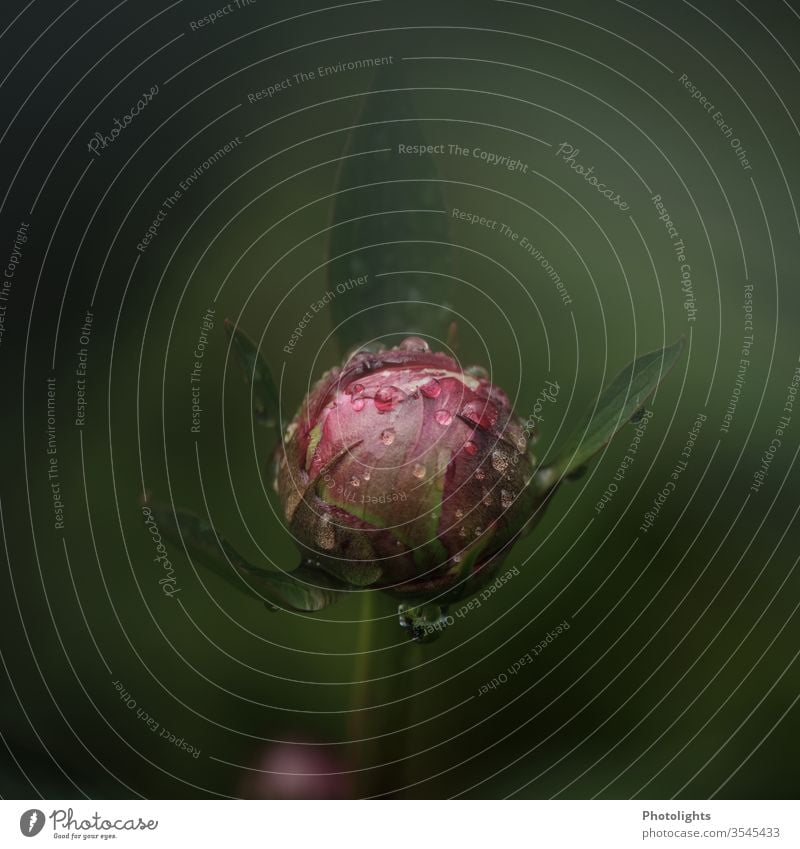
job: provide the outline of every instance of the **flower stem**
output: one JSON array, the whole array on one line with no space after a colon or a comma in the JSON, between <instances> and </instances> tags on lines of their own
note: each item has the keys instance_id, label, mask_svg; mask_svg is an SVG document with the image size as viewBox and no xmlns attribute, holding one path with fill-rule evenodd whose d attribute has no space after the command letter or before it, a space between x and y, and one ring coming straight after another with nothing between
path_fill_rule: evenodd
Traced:
<instances>
[{"instance_id":1,"label":"flower stem","mask_svg":"<svg viewBox=\"0 0 800 849\"><path fill-rule=\"evenodd\" d=\"M355 659L353 670L352 687L348 728L351 745L353 768L364 770L371 765L372 745L367 739L370 735L370 714L365 709L368 699L374 607L374 591L365 590L361 595L360 615L361 621L358 630ZM355 773L356 796L368 795L368 788L374 789L374 781L370 781L370 771ZM356 744L358 740L365 741Z\"/></svg>"},{"instance_id":2,"label":"flower stem","mask_svg":"<svg viewBox=\"0 0 800 849\"><path fill-rule=\"evenodd\" d=\"M416 753L420 731L415 728L417 720L417 699L414 695L407 703L403 720L407 728L403 747L405 756L403 782L410 789L404 798L413 798L413 786L415 782L417 761ZM408 688L411 693L416 694L417 688L421 686L422 673L421 668L425 658L423 646L415 642L410 642L405 648L404 664L408 677Z\"/></svg>"}]
</instances>

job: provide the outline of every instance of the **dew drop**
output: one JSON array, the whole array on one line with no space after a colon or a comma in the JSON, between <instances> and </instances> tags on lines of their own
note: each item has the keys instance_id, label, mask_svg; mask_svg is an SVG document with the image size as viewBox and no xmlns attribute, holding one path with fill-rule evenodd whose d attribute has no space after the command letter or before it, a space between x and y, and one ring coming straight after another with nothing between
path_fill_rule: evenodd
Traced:
<instances>
[{"instance_id":1,"label":"dew drop","mask_svg":"<svg viewBox=\"0 0 800 849\"><path fill-rule=\"evenodd\" d=\"M500 497L502 509L507 509L511 506L514 501L515 497L514 493L504 489L502 489Z\"/></svg>"},{"instance_id":2,"label":"dew drop","mask_svg":"<svg viewBox=\"0 0 800 849\"><path fill-rule=\"evenodd\" d=\"M367 469L363 472L362 477L364 481L369 481L371 477L371 473L369 469Z\"/></svg>"},{"instance_id":3,"label":"dew drop","mask_svg":"<svg viewBox=\"0 0 800 849\"><path fill-rule=\"evenodd\" d=\"M352 398L351 401L351 405L354 411L359 412L364 409L365 403L364 398Z\"/></svg>"},{"instance_id":4,"label":"dew drop","mask_svg":"<svg viewBox=\"0 0 800 849\"><path fill-rule=\"evenodd\" d=\"M433 399L439 397L442 391L441 385L437 379L433 378L431 380L420 386L420 391L425 398Z\"/></svg>"},{"instance_id":5,"label":"dew drop","mask_svg":"<svg viewBox=\"0 0 800 849\"><path fill-rule=\"evenodd\" d=\"M492 506L492 499L491 495L488 491L484 491L482 501L484 505L488 506Z\"/></svg>"},{"instance_id":6,"label":"dew drop","mask_svg":"<svg viewBox=\"0 0 800 849\"><path fill-rule=\"evenodd\" d=\"M415 336L411 336L403 340L398 346L400 350L411 352L417 352L424 353L430 350L428 343L422 338Z\"/></svg>"},{"instance_id":7,"label":"dew drop","mask_svg":"<svg viewBox=\"0 0 800 849\"><path fill-rule=\"evenodd\" d=\"M387 428L381 432L380 437L381 441L386 445L390 445L394 442L395 438L395 430L392 428Z\"/></svg>"},{"instance_id":8,"label":"dew drop","mask_svg":"<svg viewBox=\"0 0 800 849\"><path fill-rule=\"evenodd\" d=\"M507 455L500 451L494 451L492 454L492 465L495 470L502 473L508 469L509 464L509 460Z\"/></svg>"},{"instance_id":9,"label":"dew drop","mask_svg":"<svg viewBox=\"0 0 800 849\"><path fill-rule=\"evenodd\" d=\"M461 537L465 537L467 536L467 532L466 528L462 526L459 531L459 536Z\"/></svg>"},{"instance_id":10,"label":"dew drop","mask_svg":"<svg viewBox=\"0 0 800 849\"><path fill-rule=\"evenodd\" d=\"M463 554L459 552L452 557L453 562L457 564L461 562L463 558Z\"/></svg>"},{"instance_id":11,"label":"dew drop","mask_svg":"<svg viewBox=\"0 0 800 849\"><path fill-rule=\"evenodd\" d=\"M486 475L484 469L480 466L475 472L475 476L477 480L484 480Z\"/></svg>"},{"instance_id":12,"label":"dew drop","mask_svg":"<svg viewBox=\"0 0 800 849\"><path fill-rule=\"evenodd\" d=\"M379 413L383 413L391 411L404 399L405 395L401 390L393 386L383 386L378 389L375 394L374 401L375 406Z\"/></svg>"},{"instance_id":13,"label":"dew drop","mask_svg":"<svg viewBox=\"0 0 800 849\"><path fill-rule=\"evenodd\" d=\"M324 550L330 550L334 548L336 542L334 529L330 524L328 517L323 517L317 528L316 539L317 545Z\"/></svg>"},{"instance_id":14,"label":"dew drop","mask_svg":"<svg viewBox=\"0 0 800 849\"><path fill-rule=\"evenodd\" d=\"M426 472L426 467L421 464L415 464L413 468L412 473L416 478L421 479L425 478Z\"/></svg>"},{"instance_id":15,"label":"dew drop","mask_svg":"<svg viewBox=\"0 0 800 849\"><path fill-rule=\"evenodd\" d=\"M491 429L496 423L498 416L497 409L491 404L485 401L470 401L464 407L461 414L464 418L485 429Z\"/></svg>"},{"instance_id":16,"label":"dew drop","mask_svg":"<svg viewBox=\"0 0 800 849\"><path fill-rule=\"evenodd\" d=\"M471 376L481 380L489 380L489 375L488 371L484 368L480 366L470 366L465 369L465 372Z\"/></svg>"},{"instance_id":17,"label":"dew drop","mask_svg":"<svg viewBox=\"0 0 800 849\"><path fill-rule=\"evenodd\" d=\"M477 527L474 532L476 537L480 537L483 532L482 528L481 527Z\"/></svg>"},{"instance_id":18,"label":"dew drop","mask_svg":"<svg viewBox=\"0 0 800 849\"><path fill-rule=\"evenodd\" d=\"M358 477L354 476L350 478L350 485L354 487L354 488L358 488L360 485L360 481Z\"/></svg>"},{"instance_id":19,"label":"dew drop","mask_svg":"<svg viewBox=\"0 0 800 849\"><path fill-rule=\"evenodd\" d=\"M446 426L450 424L452 420L452 415L448 411L444 409L440 409L433 415L437 423L443 426Z\"/></svg>"},{"instance_id":20,"label":"dew drop","mask_svg":"<svg viewBox=\"0 0 800 849\"><path fill-rule=\"evenodd\" d=\"M476 444L470 440L464 443L463 450L468 454L472 456L476 454L478 449Z\"/></svg>"},{"instance_id":21,"label":"dew drop","mask_svg":"<svg viewBox=\"0 0 800 849\"><path fill-rule=\"evenodd\" d=\"M464 515L464 511L460 508L456 510L454 516L455 514L456 519L462 519Z\"/></svg>"}]
</instances>

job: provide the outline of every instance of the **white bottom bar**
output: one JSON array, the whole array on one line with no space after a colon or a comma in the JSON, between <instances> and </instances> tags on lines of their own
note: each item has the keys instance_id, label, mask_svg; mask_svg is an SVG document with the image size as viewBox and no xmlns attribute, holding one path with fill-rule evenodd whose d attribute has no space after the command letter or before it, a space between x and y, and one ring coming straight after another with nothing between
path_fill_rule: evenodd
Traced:
<instances>
[{"instance_id":1,"label":"white bottom bar","mask_svg":"<svg viewBox=\"0 0 800 849\"><path fill-rule=\"evenodd\" d=\"M112 801L5 801L0 801L0 846L32 846L45 842L161 847L192 846L261 847L298 845L323 849L407 849L417 846L457 849L508 847L579 847L583 849L620 849L637 846L723 847L727 846L800 847L800 805L793 801L449 801Z\"/></svg>"}]
</instances>

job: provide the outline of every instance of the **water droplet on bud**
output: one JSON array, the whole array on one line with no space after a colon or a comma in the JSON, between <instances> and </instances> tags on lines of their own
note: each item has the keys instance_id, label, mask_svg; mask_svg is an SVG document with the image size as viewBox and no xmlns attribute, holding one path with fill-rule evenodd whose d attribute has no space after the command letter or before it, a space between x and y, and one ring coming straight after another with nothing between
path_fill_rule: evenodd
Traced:
<instances>
[{"instance_id":1,"label":"water droplet on bud","mask_svg":"<svg viewBox=\"0 0 800 849\"><path fill-rule=\"evenodd\" d=\"M441 385L437 379L433 378L431 380L420 386L420 391L425 398L433 399L439 397L442 391Z\"/></svg>"},{"instance_id":2,"label":"water droplet on bud","mask_svg":"<svg viewBox=\"0 0 800 849\"><path fill-rule=\"evenodd\" d=\"M369 469L367 469L363 472L362 477L364 481L369 481L371 477L371 473Z\"/></svg>"},{"instance_id":3,"label":"water droplet on bud","mask_svg":"<svg viewBox=\"0 0 800 849\"><path fill-rule=\"evenodd\" d=\"M515 494L507 490L503 489L501 492L500 501L501 499L501 505L503 509L508 509L512 504L515 498Z\"/></svg>"},{"instance_id":4,"label":"water droplet on bud","mask_svg":"<svg viewBox=\"0 0 800 849\"><path fill-rule=\"evenodd\" d=\"M462 526L459 531L459 536L461 537L465 537L467 536L467 532L466 528Z\"/></svg>"},{"instance_id":5,"label":"water droplet on bud","mask_svg":"<svg viewBox=\"0 0 800 849\"><path fill-rule=\"evenodd\" d=\"M360 481L358 477L354 476L350 478L350 485L354 487L354 488L358 488L360 485Z\"/></svg>"},{"instance_id":6,"label":"water droplet on bud","mask_svg":"<svg viewBox=\"0 0 800 849\"><path fill-rule=\"evenodd\" d=\"M484 480L486 475L484 469L480 466L475 472L475 476L477 480Z\"/></svg>"},{"instance_id":7,"label":"water droplet on bud","mask_svg":"<svg viewBox=\"0 0 800 849\"><path fill-rule=\"evenodd\" d=\"M404 351L426 353L431 349L428 344L423 338L412 336L403 340L399 345L399 349Z\"/></svg>"},{"instance_id":8,"label":"water droplet on bud","mask_svg":"<svg viewBox=\"0 0 800 849\"><path fill-rule=\"evenodd\" d=\"M502 473L508 469L509 463L508 455L500 451L494 451L492 454L492 465L495 470Z\"/></svg>"},{"instance_id":9,"label":"water droplet on bud","mask_svg":"<svg viewBox=\"0 0 800 849\"><path fill-rule=\"evenodd\" d=\"M364 398L352 398L351 401L351 405L354 411L359 412L364 409L365 403Z\"/></svg>"},{"instance_id":10,"label":"water droplet on bud","mask_svg":"<svg viewBox=\"0 0 800 849\"><path fill-rule=\"evenodd\" d=\"M482 500L483 504L487 506L491 506L493 501L491 495L488 491L484 491Z\"/></svg>"},{"instance_id":11,"label":"water droplet on bud","mask_svg":"<svg viewBox=\"0 0 800 849\"><path fill-rule=\"evenodd\" d=\"M426 467L421 464L415 464L413 468L412 473L416 478L421 479L425 478L426 471Z\"/></svg>"},{"instance_id":12,"label":"water droplet on bud","mask_svg":"<svg viewBox=\"0 0 800 849\"><path fill-rule=\"evenodd\" d=\"M480 427L487 430L492 428L496 423L498 416L497 409L491 404L485 401L470 401L464 407L461 413L462 416Z\"/></svg>"},{"instance_id":13,"label":"water droplet on bud","mask_svg":"<svg viewBox=\"0 0 800 849\"><path fill-rule=\"evenodd\" d=\"M443 426L446 426L450 424L452 420L452 415L448 411L444 409L439 409L434 415L436 422Z\"/></svg>"},{"instance_id":14,"label":"water droplet on bud","mask_svg":"<svg viewBox=\"0 0 800 849\"><path fill-rule=\"evenodd\" d=\"M395 430L391 428L387 428L381 432L380 437L381 441L386 445L390 445L394 442L395 438Z\"/></svg>"},{"instance_id":15,"label":"water droplet on bud","mask_svg":"<svg viewBox=\"0 0 800 849\"><path fill-rule=\"evenodd\" d=\"M477 366L473 365L468 367L464 370L467 374L478 379L483 380L489 380L489 374L487 370L481 366Z\"/></svg>"},{"instance_id":16,"label":"water droplet on bud","mask_svg":"<svg viewBox=\"0 0 800 849\"><path fill-rule=\"evenodd\" d=\"M468 441L464 443L463 450L468 454L472 456L476 454L478 449L476 444L472 441Z\"/></svg>"},{"instance_id":17,"label":"water droplet on bud","mask_svg":"<svg viewBox=\"0 0 800 849\"><path fill-rule=\"evenodd\" d=\"M375 392L374 402L375 406L379 413L384 413L394 410L397 406L405 397L405 393L396 387L392 386L382 386Z\"/></svg>"},{"instance_id":18,"label":"water droplet on bud","mask_svg":"<svg viewBox=\"0 0 800 849\"><path fill-rule=\"evenodd\" d=\"M458 519L462 519L464 515L464 511L461 509L457 509L454 514L457 520Z\"/></svg>"}]
</instances>

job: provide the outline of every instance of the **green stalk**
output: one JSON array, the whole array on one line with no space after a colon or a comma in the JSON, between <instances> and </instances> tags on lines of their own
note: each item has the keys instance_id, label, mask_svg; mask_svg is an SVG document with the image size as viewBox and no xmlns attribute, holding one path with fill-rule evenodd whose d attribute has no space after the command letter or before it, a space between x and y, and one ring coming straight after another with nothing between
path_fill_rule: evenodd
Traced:
<instances>
[{"instance_id":1,"label":"green stalk","mask_svg":"<svg viewBox=\"0 0 800 849\"><path fill-rule=\"evenodd\" d=\"M365 742L351 744L352 760L352 768L364 770L372 764L372 743L366 740L371 734L370 713L364 709L368 703L368 681L370 674L374 605L374 591L365 590L361 594L360 616L361 620L358 630L353 676L350 710L348 717L348 735L351 741L364 740ZM374 781L370 780L370 771L354 773L354 784L357 798L374 793Z\"/></svg>"},{"instance_id":2,"label":"green stalk","mask_svg":"<svg viewBox=\"0 0 800 849\"><path fill-rule=\"evenodd\" d=\"M408 701L404 718L407 729L402 747L403 753L406 757L403 771L404 779L402 784L413 789L406 791L406 798L414 798L413 786L416 780L417 771L415 768L417 747L423 748L422 740L417 741L422 732L414 727L418 719L416 707L417 699L413 698ZM422 685L422 674L419 670L425 658L423 645L415 642L409 642L405 649L405 666L407 673L410 692L415 693Z\"/></svg>"}]
</instances>

